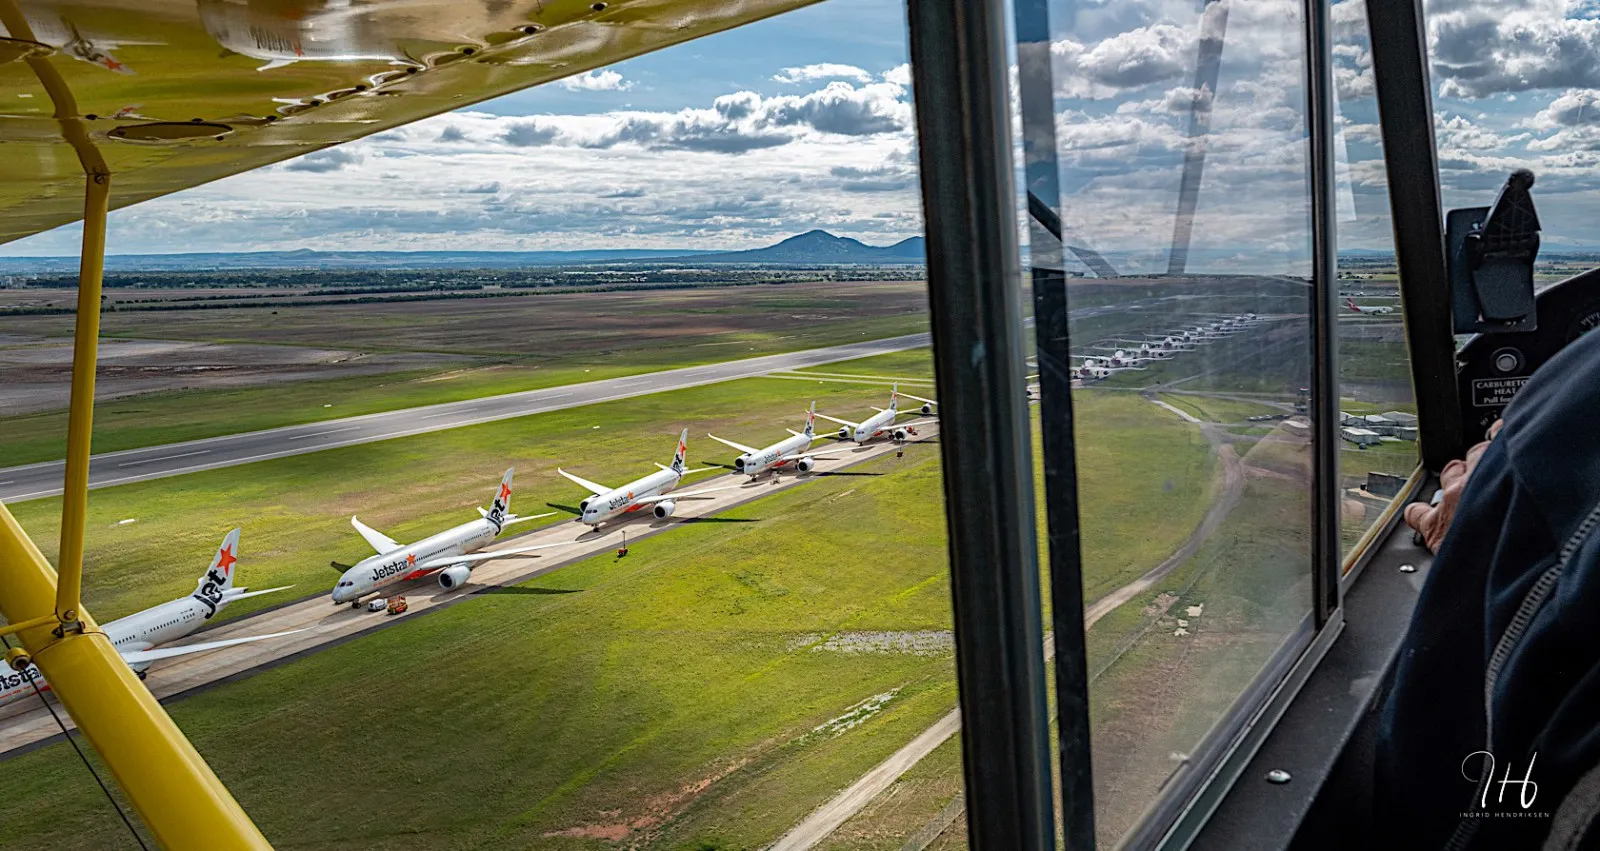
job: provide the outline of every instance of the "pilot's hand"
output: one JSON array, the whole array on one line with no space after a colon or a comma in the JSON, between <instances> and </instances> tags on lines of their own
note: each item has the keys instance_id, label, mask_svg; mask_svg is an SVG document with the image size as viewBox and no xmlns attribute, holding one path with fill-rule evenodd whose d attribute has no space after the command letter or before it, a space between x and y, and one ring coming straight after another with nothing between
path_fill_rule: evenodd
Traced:
<instances>
[{"instance_id":1,"label":"pilot's hand","mask_svg":"<svg viewBox=\"0 0 1600 851\"><path fill-rule=\"evenodd\" d=\"M1436 552L1445 537L1466 484L1482 456L1503 425L1503 421L1496 421L1489 430L1489 439L1470 448L1463 459L1450 461L1440 473L1441 489L1433 504L1418 502L1407 505L1403 518L1417 533L1423 544L1431 552Z\"/></svg>"}]
</instances>

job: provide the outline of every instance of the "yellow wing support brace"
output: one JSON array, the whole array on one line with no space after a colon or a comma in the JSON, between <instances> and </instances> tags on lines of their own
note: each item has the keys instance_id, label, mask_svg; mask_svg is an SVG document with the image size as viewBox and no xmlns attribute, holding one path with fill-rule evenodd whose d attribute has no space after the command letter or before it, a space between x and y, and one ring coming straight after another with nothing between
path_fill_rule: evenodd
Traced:
<instances>
[{"instance_id":1,"label":"yellow wing support brace","mask_svg":"<svg viewBox=\"0 0 1600 851\"><path fill-rule=\"evenodd\" d=\"M81 604L81 581L105 235L111 176L103 158L93 143L66 82L46 57L34 55L26 60L51 97L63 138L75 149L86 174L84 232L79 285L62 520L59 577L3 504L0 510L0 611L11 624L3 632L15 633L81 731L104 760L159 844L173 851L270 849L269 843L156 700L142 684ZM33 40L31 27L14 0L0 0L0 21L14 38Z\"/></svg>"}]
</instances>

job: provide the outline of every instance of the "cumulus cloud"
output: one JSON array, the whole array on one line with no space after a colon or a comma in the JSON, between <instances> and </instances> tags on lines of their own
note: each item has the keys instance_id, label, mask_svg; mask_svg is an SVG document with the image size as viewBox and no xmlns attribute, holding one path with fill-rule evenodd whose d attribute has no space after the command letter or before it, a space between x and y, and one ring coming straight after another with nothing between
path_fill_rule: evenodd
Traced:
<instances>
[{"instance_id":1,"label":"cumulus cloud","mask_svg":"<svg viewBox=\"0 0 1600 851\"><path fill-rule=\"evenodd\" d=\"M608 69L588 72L564 78L556 82L560 87L573 91L627 91L633 87L633 82L625 80L619 72Z\"/></svg>"},{"instance_id":2,"label":"cumulus cloud","mask_svg":"<svg viewBox=\"0 0 1600 851\"><path fill-rule=\"evenodd\" d=\"M555 127L545 126L535 119L510 123L501 134L502 140L508 144L519 147L529 147L549 144L554 141L558 133Z\"/></svg>"},{"instance_id":3,"label":"cumulus cloud","mask_svg":"<svg viewBox=\"0 0 1600 851\"><path fill-rule=\"evenodd\" d=\"M819 63L802 66L784 68L771 78L778 82L791 84L811 82L829 79L844 79L867 83L873 81L873 75L861 68L852 65L833 63Z\"/></svg>"},{"instance_id":4,"label":"cumulus cloud","mask_svg":"<svg viewBox=\"0 0 1600 851\"><path fill-rule=\"evenodd\" d=\"M1569 17L1566 0L1484 0L1478 3L1461 0L1434 0L1428 7L1429 52L1441 97L1473 99L1536 89L1600 88L1600 21L1592 17Z\"/></svg>"},{"instance_id":5,"label":"cumulus cloud","mask_svg":"<svg viewBox=\"0 0 1600 851\"><path fill-rule=\"evenodd\" d=\"M313 152L297 159L291 161L284 166L284 170L318 173L335 172L363 161L363 156L343 148L331 148Z\"/></svg>"}]
</instances>

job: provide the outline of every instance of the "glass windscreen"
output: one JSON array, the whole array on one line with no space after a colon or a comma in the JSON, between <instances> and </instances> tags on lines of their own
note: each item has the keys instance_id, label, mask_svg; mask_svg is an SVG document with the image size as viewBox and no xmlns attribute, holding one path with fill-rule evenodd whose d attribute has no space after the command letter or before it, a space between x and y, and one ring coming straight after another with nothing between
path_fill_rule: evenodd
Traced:
<instances>
[{"instance_id":1,"label":"glass windscreen","mask_svg":"<svg viewBox=\"0 0 1600 851\"><path fill-rule=\"evenodd\" d=\"M1400 297L1370 44L1364 2L1346 0L1331 7L1335 95L1335 171L1337 254L1337 314L1342 552L1349 553L1365 533L1380 521L1418 464L1418 425Z\"/></svg>"},{"instance_id":2,"label":"glass windscreen","mask_svg":"<svg viewBox=\"0 0 1600 851\"><path fill-rule=\"evenodd\" d=\"M1058 0L1017 6L1026 187L1034 213L1032 263L1063 273L1070 354L1063 362L1040 362L1042 381L1069 382L1076 428L1097 838L1100 847L1113 847L1205 770L1216 743L1229 737L1303 630L1310 608L1311 433L1308 418L1311 289L1303 16L1300 4L1211 2L1182 8L1150 1L1103 5ZM1060 243L1042 222L1058 213ZM1040 315L1041 329L1058 318Z\"/></svg>"},{"instance_id":3,"label":"glass windscreen","mask_svg":"<svg viewBox=\"0 0 1600 851\"><path fill-rule=\"evenodd\" d=\"M960 760L944 509L902 4L880 0L813 7L394 129L112 215L85 578L85 605L272 843L293 848L900 848L910 836L959 837ZM541 31L540 3L365 4L202 2L182 16L42 14L37 32L75 48L52 57L73 85L163 86L162 67L220 62L249 81L192 104L196 116L273 115L275 132L298 133L308 97L381 78L340 108L378 109L390 78L431 81L424 97L448 103L466 52L435 74L427 43L384 41L388 15L459 40L474 51L471 68L505 84L534 66L502 59L524 47L542 62L589 63L590 50L637 51L635 36L730 4L592 4L600 23ZM50 558L56 555L72 329L76 230L8 245L0 255L0 497ZM0 711L0 847L136 847L32 690L7 688ZM84 60L95 49L138 73L129 76ZM746 20L785 4L742 4ZM153 103L130 94L101 112ZM498 29L476 31L476 6Z\"/></svg>"}]
</instances>

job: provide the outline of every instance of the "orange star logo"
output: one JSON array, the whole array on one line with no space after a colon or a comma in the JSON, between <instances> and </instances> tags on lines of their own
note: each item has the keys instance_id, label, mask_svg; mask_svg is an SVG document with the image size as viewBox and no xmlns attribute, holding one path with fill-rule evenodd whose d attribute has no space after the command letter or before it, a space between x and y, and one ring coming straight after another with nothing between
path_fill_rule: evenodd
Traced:
<instances>
[{"instance_id":1,"label":"orange star logo","mask_svg":"<svg viewBox=\"0 0 1600 851\"><path fill-rule=\"evenodd\" d=\"M416 556L413 554L408 554L406 559L408 566L414 567L416 562Z\"/></svg>"},{"instance_id":2,"label":"orange star logo","mask_svg":"<svg viewBox=\"0 0 1600 851\"><path fill-rule=\"evenodd\" d=\"M626 498L631 501L634 497L634 493L630 490L626 495Z\"/></svg>"},{"instance_id":3,"label":"orange star logo","mask_svg":"<svg viewBox=\"0 0 1600 851\"><path fill-rule=\"evenodd\" d=\"M232 565L236 563L237 559L231 552L231 547L225 547L219 550L218 556L217 567L227 573L230 569Z\"/></svg>"},{"instance_id":4,"label":"orange star logo","mask_svg":"<svg viewBox=\"0 0 1600 851\"><path fill-rule=\"evenodd\" d=\"M511 494L512 490L509 484L503 482L500 487L498 499L501 501L508 501Z\"/></svg>"}]
</instances>

